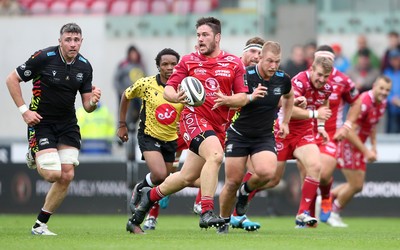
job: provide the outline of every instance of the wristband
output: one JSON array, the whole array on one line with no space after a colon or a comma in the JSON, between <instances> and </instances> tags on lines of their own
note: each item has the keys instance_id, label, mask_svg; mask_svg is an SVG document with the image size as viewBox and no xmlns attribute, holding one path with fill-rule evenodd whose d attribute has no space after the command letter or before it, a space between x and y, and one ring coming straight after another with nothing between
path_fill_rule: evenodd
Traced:
<instances>
[{"instance_id":1,"label":"wristband","mask_svg":"<svg viewBox=\"0 0 400 250\"><path fill-rule=\"evenodd\" d=\"M318 114L319 115L317 110L314 110L313 113L314 117L312 118L318 118Z\"/></svg>"},{"instance_id":2,"label":"wristband","mask_svg":"<svg viewBox=\"0 0 400 250\"><path fill-rule=\"evenodd\" d=\"M249 102L252 102L252 94L248 94L247 97L249 100Z\"/></svg>"},{"instance_id":3,"label":"wristband","mask_svg":"<svg viewBox=\"0 0 400 250\"><path fill-rule=\"evenodd\" d=\"M97 106L97 103L92 102L91 98L89 101L89 105L92 107Z\"/></svg>"},{"instance_id":4,"label":"wristband","mask_svg":"<svg viewBox=\"0 0 400 250\"><path fill-rule=\"evenodd\" d=\"M18 108L21 114L23 114L27 111L29 110L27 106L24 104L19 107Z\"/></svg>"},{"instance_id":5,"label":"wristband","mask_svg":"<svg viewBox=\"0 0 400 250\"><path fill-rule=\"evenodd\" d=\"M119 121L119 125L118 128L127 127L127 125L125 121Z\"/></svg>"},{"instance_id":6,"label":"wristband","mask_svg":"<svg viewBox=\"0 0 400 250\"><path fill-rule=\"evenodd\" d=\"M325 127L325 123L319 122L317 126L320 127Z\"/></svg>"}]
</instances>

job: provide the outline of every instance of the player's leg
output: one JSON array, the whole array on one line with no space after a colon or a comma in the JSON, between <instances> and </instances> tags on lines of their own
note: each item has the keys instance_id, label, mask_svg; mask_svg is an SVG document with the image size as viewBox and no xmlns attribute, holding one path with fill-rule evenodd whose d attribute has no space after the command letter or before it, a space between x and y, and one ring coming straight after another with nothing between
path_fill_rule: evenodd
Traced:
<instances>
[{"instance_id":1,"label":"player's leg","mask_svg":"<svg viewBox=\"0 0 400 250\"><path fill-rule=\"evenodd\" d=\"M312 202L316 197L319 184L321 165L320 153L318 148L316 144L307 144L300 146L294 150L294 156L302 163L306 170L306 176L304 180L302 188L302 192L299 209L296 218L296 224L301 227L307 226L312 227L316 225L317 221L314 217L310 216L310 210Z\"/></svg>"},{"instance_id":2,"label":"player's leg","mask_svg":"<svg viewBox=\"0 0 400 250\"><path fill-rule=\"evenodd\" d=\"M321 152L321 159L322 165L320 183L319 187L321 196L321 202L320 206L319 217L322 222L326 222L331 214L332 206L331 189L333 181L333 174L337 164L336 158L331 155L326 154Z\"/></svg>"}]
</instances>

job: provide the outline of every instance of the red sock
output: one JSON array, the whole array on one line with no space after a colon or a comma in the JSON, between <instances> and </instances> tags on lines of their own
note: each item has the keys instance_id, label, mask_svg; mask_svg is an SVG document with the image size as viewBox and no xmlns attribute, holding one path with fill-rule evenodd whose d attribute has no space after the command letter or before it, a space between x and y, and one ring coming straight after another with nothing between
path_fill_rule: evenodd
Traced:
<instances>
[{"instance_id":1,"label":"red sock","mask_svg":"<svg viewBox=\"0 0 400 250\"><path fill-rule=\"evenodd\" d=\"M310 206L309 213L310 211L310 216L315 217L315 212L316 200L317 196L315 196L315 198L311 201Z\"/></svg>"},{"instance_id":2,"label":"red sock","mask_svg":"<svg viewBox=\"0 0 400 250\"><path fill-rule=\"evenodd\" d=\"M150 197L149 197L151 202L155 202L160 200L164 197L166 196L160 191L159 186L156 187L152 188L150 192Z\"/></svg>"},{"instance_id":3,"label":"red sock","mask_svg":"<svg viewBox=\"0 0 400 250\"><path fill-rule=\"evenodd\" d=\"M330 183L329 181L328 185L324 186L323 187L320 183L319 187L322 199L329 199L330 195L331 187L333 182L333 178L331 178Z\"/></svg>"},{"instance_id":4,"label":"red sock","mask_svg":"<svg viewBox=\"0 0 400 250\"><path fill-rule=\"evenodd\" d=\"M206 211L213 210L214 208L214 201L213 197L207 196L202 196L201 199L202 214L206 212Z\"/></svg>"},{"instance_id":5,"label":"red sock","mask_svg":"<svg viewBox=\"0 0 400 250\"><path fill-rule=\"evenodd\" d=\"M305 211L310 211L310 207L312 203L315 199L317 194L317 190L319 185L319 181L316 180L309 176L307 176L304 181L300 203L298 214L300 214L304 212Z\"/></svg>"},{"instance_id":6,"label":"red sock","mask_svg":"<svg viewBox=\"0 0 400 250\"><path fill-rule=\"evenodd\" d=\"M244 183L248 181L252 175L252 173L250 172L246 172L245 176L243 178L242 183Z\"/></svg>"},{"instance_id":7,"label":"red sock","mask_svg":"<svg viewBox=\"0 0 400 250\"><path fill-rule=\"evenodd\" d=\"M157 203L155 203L152 207L149 212L149 217L152 216L150 217L158 218L159 212L159 204Z\"/></svg>"},{"instance_id":8,"label":"red sock","mask_svg":"<svg viewBox=\"0 0 400 250\"><path fill-rule=\"evenodd\" d=\"M252 191L249 193L248 200L249 203L255 195L259 190L257 189Z\"/></svg>"},{"instance_id":9,"label":"red sock","mask_svg":"<svg viewBox=\"0 0 400 250\"><path fill-rule=\"evenodd\" d=\"M198 193L195 200L195 204L199 204L201 201L201 190L199 187L198 192Z\"/></svg>"},{"instance_id":10,"label":"red sock","mask_svg":"<svg viewBox=\"0 0 400 250\"><path fill-rule=\"evenodd\" d=\"M342 207L338 200L337 199L333 199L335 200L332 202L332 212L336 213L340 213L342 209Z\"/></svg>"}]
</instances>

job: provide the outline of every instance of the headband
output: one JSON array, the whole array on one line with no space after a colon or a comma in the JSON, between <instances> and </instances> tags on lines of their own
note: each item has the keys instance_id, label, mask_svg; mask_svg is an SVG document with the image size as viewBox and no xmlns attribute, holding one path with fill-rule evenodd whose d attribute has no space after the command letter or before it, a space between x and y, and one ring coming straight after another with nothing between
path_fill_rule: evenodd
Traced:
<instances>
[{"instance_id":1,"label":"headband","mask_svg":"<svg viewBox=\"0 0 400 250\"><path fill-rule=\"evenodd\" d=\"M314 57L320 57L318 56L326 57L332 60L333 62L335 58L335 56L332 52L328 51L318 51L314 53Z\"/></svg>"},{"instance_id":2,"label":"headband","mask_svg":"<svg viewBox=\"0 0 400 250\"><path fill-rule=\"evenodd\" d=\"M243 52L245 52L251 49L255 49L262 50L262 46L258 44L255 44L251 43L253 44L249 44L246 46L245 47L243 50Z\"/></svg>"}]
</instances>

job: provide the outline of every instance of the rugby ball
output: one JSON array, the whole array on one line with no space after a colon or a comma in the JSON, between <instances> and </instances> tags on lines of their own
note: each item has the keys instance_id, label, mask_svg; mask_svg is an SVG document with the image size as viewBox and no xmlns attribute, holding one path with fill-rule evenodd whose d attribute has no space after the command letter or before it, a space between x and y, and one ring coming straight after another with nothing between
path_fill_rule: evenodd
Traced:
<instances>
[{"instance_id":1,"label":"rugby ball","mask_svg":"<svg viewBox=\"0 0 400 250\"><path fill-rule=\"evenodd\" d=\"M205 100L205 91L204 87L200 81L197 78L189 76L182 80L180 87L185 93L187 97L187 104L195 107L199 106L203 104Z\"/></svg>"}]
</instances>

